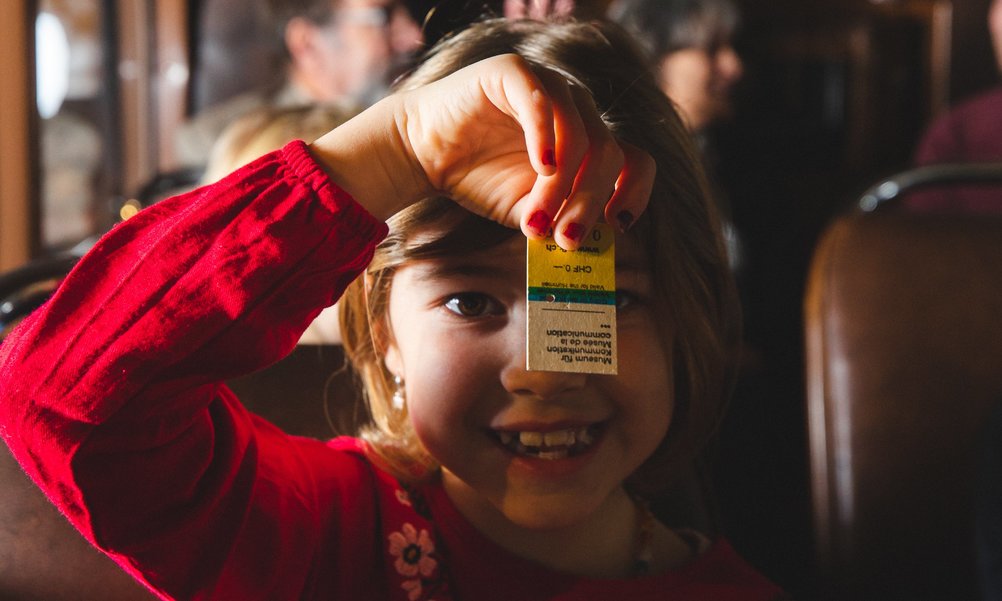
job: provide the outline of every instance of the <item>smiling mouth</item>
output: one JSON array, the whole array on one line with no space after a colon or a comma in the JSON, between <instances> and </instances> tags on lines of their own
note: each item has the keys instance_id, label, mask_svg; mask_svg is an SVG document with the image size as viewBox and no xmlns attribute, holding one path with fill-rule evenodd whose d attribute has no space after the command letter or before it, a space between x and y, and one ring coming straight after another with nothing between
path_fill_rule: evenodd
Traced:
<instances>
[{"instance_id":1,"label":"smiling mouth","mask_svg":"<svg viewBox=\"0 0 1002 601\"><path fill-rule=\"evenodd\" d=\"M557 460L582 454L593 446L602 428L602 424L593 424L588 426L544 432L522 431L493 430L495 437L504 448L517 455L547 460Z\"/></svg>"}]
</instances>

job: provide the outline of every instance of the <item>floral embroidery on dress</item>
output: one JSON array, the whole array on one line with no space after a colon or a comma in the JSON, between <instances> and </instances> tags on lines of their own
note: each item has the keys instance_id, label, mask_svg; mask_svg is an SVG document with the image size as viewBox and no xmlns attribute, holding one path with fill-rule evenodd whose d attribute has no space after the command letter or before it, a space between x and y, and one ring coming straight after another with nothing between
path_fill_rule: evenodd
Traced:
<instances>
[{"instance_id":1,"label":"floral embroidery on dress","mask_svg":"<svg viewBox=\"0 0 1002 601\"><path fill-rule=\"evenodd\" d=\"M401 586L407 593L409 601L416 601L420 598L422 591L422 582L418 579L404 581Z\"/></svg>"},{"instance_id":2,"label":"floral embroidery on dress","mask_svg":"<svg viewBox=\"0 0 1002 601\"><path fill-rule=\"evenodd\" d=\"M395 558L394 567L400 575L407 577L417 577L404 581L400 586L406 591L409 601L416 601L421 598L424 586L432 582L438 565L437 560L432 556L435 551L434 543L428 531L424 529L419 530L410 523L404 523L401 531L390 533L389 538L389 553Z\"/></svg>"},{"instance_id":3,"label":"floral embroidery on dress","mask_svg":"<svg viewBox=\"0 0 1002 601\"><path fill-rule=\"evenodd\" d=\"M389 551L392 556L396 557L395 566L399 574L406 576L415 576L419 573L424 577L430 576L434 571L438 562L430 556L435 550L434 544L427 530L423 529L419 531L410 523L405 523L400 532L394 532L389 535Z\"/></svg>"}]
</instances>

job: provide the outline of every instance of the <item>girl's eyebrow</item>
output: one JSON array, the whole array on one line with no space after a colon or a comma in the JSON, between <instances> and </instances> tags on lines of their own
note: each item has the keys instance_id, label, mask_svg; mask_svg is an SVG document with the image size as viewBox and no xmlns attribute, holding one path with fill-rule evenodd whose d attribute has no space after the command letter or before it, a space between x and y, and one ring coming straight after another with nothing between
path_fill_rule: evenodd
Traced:
<instances>
[{"instance_id":1,"label":"girl's eyebrow","mask_svg":"<svg viewBox=\"0 0 1002 601\"><path fill-rule=\"evenodd\" d=\"M432 260L420 265L421 271L420 277L424 280L437 279L445 279L451 277L478 277L499 278L512 277L519 275L524 278L525 272L525 267L524 263L489 260L478 261L474 258L464 258L460 260Z\"/></svg>"},{"instance_id":2,"label":"girl's eyebrow","mask_svg":"<svg viewBox=\"0 0 1002 601\"><path fill-rule=\"evenodd\" d=\"M622 261L617 260L616 265L616 271L631 271L643 274L647 272L648 270L645 264L640 261L631 259L627 259Z\"/></svg>"},{"instance_id":3,"label":"girl's eyebrow","mask_svg":"<svg viewBox=\"0 0 1002 601\"><path fill-rule=\"evenodd\" d=\"M631 272L643 276L650 276L651 274L648 262L641 256L637 253L627 251L616 256L616 268L617 272Z\"/></svg>"}]
</instances>

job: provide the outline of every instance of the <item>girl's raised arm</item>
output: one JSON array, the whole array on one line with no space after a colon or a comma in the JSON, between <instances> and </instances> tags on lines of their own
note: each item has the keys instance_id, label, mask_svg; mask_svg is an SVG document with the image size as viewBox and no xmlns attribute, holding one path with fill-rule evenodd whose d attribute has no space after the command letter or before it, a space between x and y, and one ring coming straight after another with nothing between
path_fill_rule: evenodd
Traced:
<instances>
[{"instance_id":1,"label":"girl's raised arm","mask_svg":"<svg viewBox=\"0 0 1002 601\"><path fill-rule=\"evenodd\" d=\"M113 229L80 261L47 304L17 327L0 345L0 433L27 473L87 538L148 585L179 599L216 598L213 591L228 590L227 599L300 598L329 525L318 523L324 501L316 491L319 474L340 473L320 441L295 443L250 415L221 382L268 365L291 351L303 330L323 307L334 303L346 285L365 267L386 228L331 183L299 141L258 160L216 184L158 203ZM247 579L248 567L266 558L272 570Z\"/></svg>"},{"instance_id":2,"label":"girl's raised arm","mask_svg":"<svg viewBox=\"0 0 1002 601\"><path fill-rule=\"evenodd\" d=\"M386 218L419 199L437 194L449 197L471 211L511 227L520 227L527 236L540 237L552 229L561 246L576 249L583 235L602 217L617 227L627 225L645 209L653 182L654 162L646 153L614 138L601 119L589 94L553 72L535 69L517 55L504 55L486 59L426 86L389 97L314 143L311 148L335 181L378 218Z\"/></svg>"}]
</instances>

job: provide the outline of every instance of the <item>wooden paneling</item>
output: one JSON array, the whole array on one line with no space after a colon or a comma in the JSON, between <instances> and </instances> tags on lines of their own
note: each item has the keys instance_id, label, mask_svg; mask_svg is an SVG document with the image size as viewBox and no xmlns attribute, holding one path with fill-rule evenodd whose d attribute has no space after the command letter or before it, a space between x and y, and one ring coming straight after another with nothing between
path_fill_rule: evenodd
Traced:
<instances>
[{"instance_id":1,"label":"wooden paneling","mask_svg":"<svg viewBox=\"0 0 1002 601\"><path fill-rule=\"evenodd\" d=\"M174 133L186 115L186 102L190 77L188 30L188 0L162 0L156 3L155 22L155 34L157 49L154 78L154 92L157 98L156 120L158 135L158 154L157 167L160 172L173 170L177 167L175 155Z\"/></svg>"},{"instance_id":2,"label":"wooden paneling","mask_svg":"<svg viewBox=\"0 0 1002 601\"><path fill-rule=\"evenodd\" d=\"M119 46L118 69L121 110L119 118L122 135L122 158L123 190L134 190L152 175L156 168L155 145L150 143L154 140L154 126L149 110L154 101L151 91L149 66L152 62L150 39L151 6L147 3L130 0L119 0L117 6Z\"/></svg>"},{"instance_id":3,"label":"wooden paneling","mask_svg":"<svg viewBox=\"0 0 1002 601\"><path fill-rule=\"evenodd\" d=\"M34 199L37 187L32 185L36 180L32 172L32 144L31 127L34 108L30 92L32 79L30 46L34 8L31 0L4 0L0 5L0 64L0 81L5 82L0 88L0 114L0 270L6 270L24 263L30 256L36 239L37 225Z\"/></svg>"},{"instance_id":4,"label":"wooden paneling","mask_svg":"<svg viewBox=\"0 0 1002 601\"><path fill-rule=\"evenodd\" d=\"M175 169L174 133L185 116L190 75L188 21L189 2L185 0L161 0L155 3L118 0L118 71L120 95L123 160L123 191L134 191L158 174Z\"/></svg>"}]
</instances>

